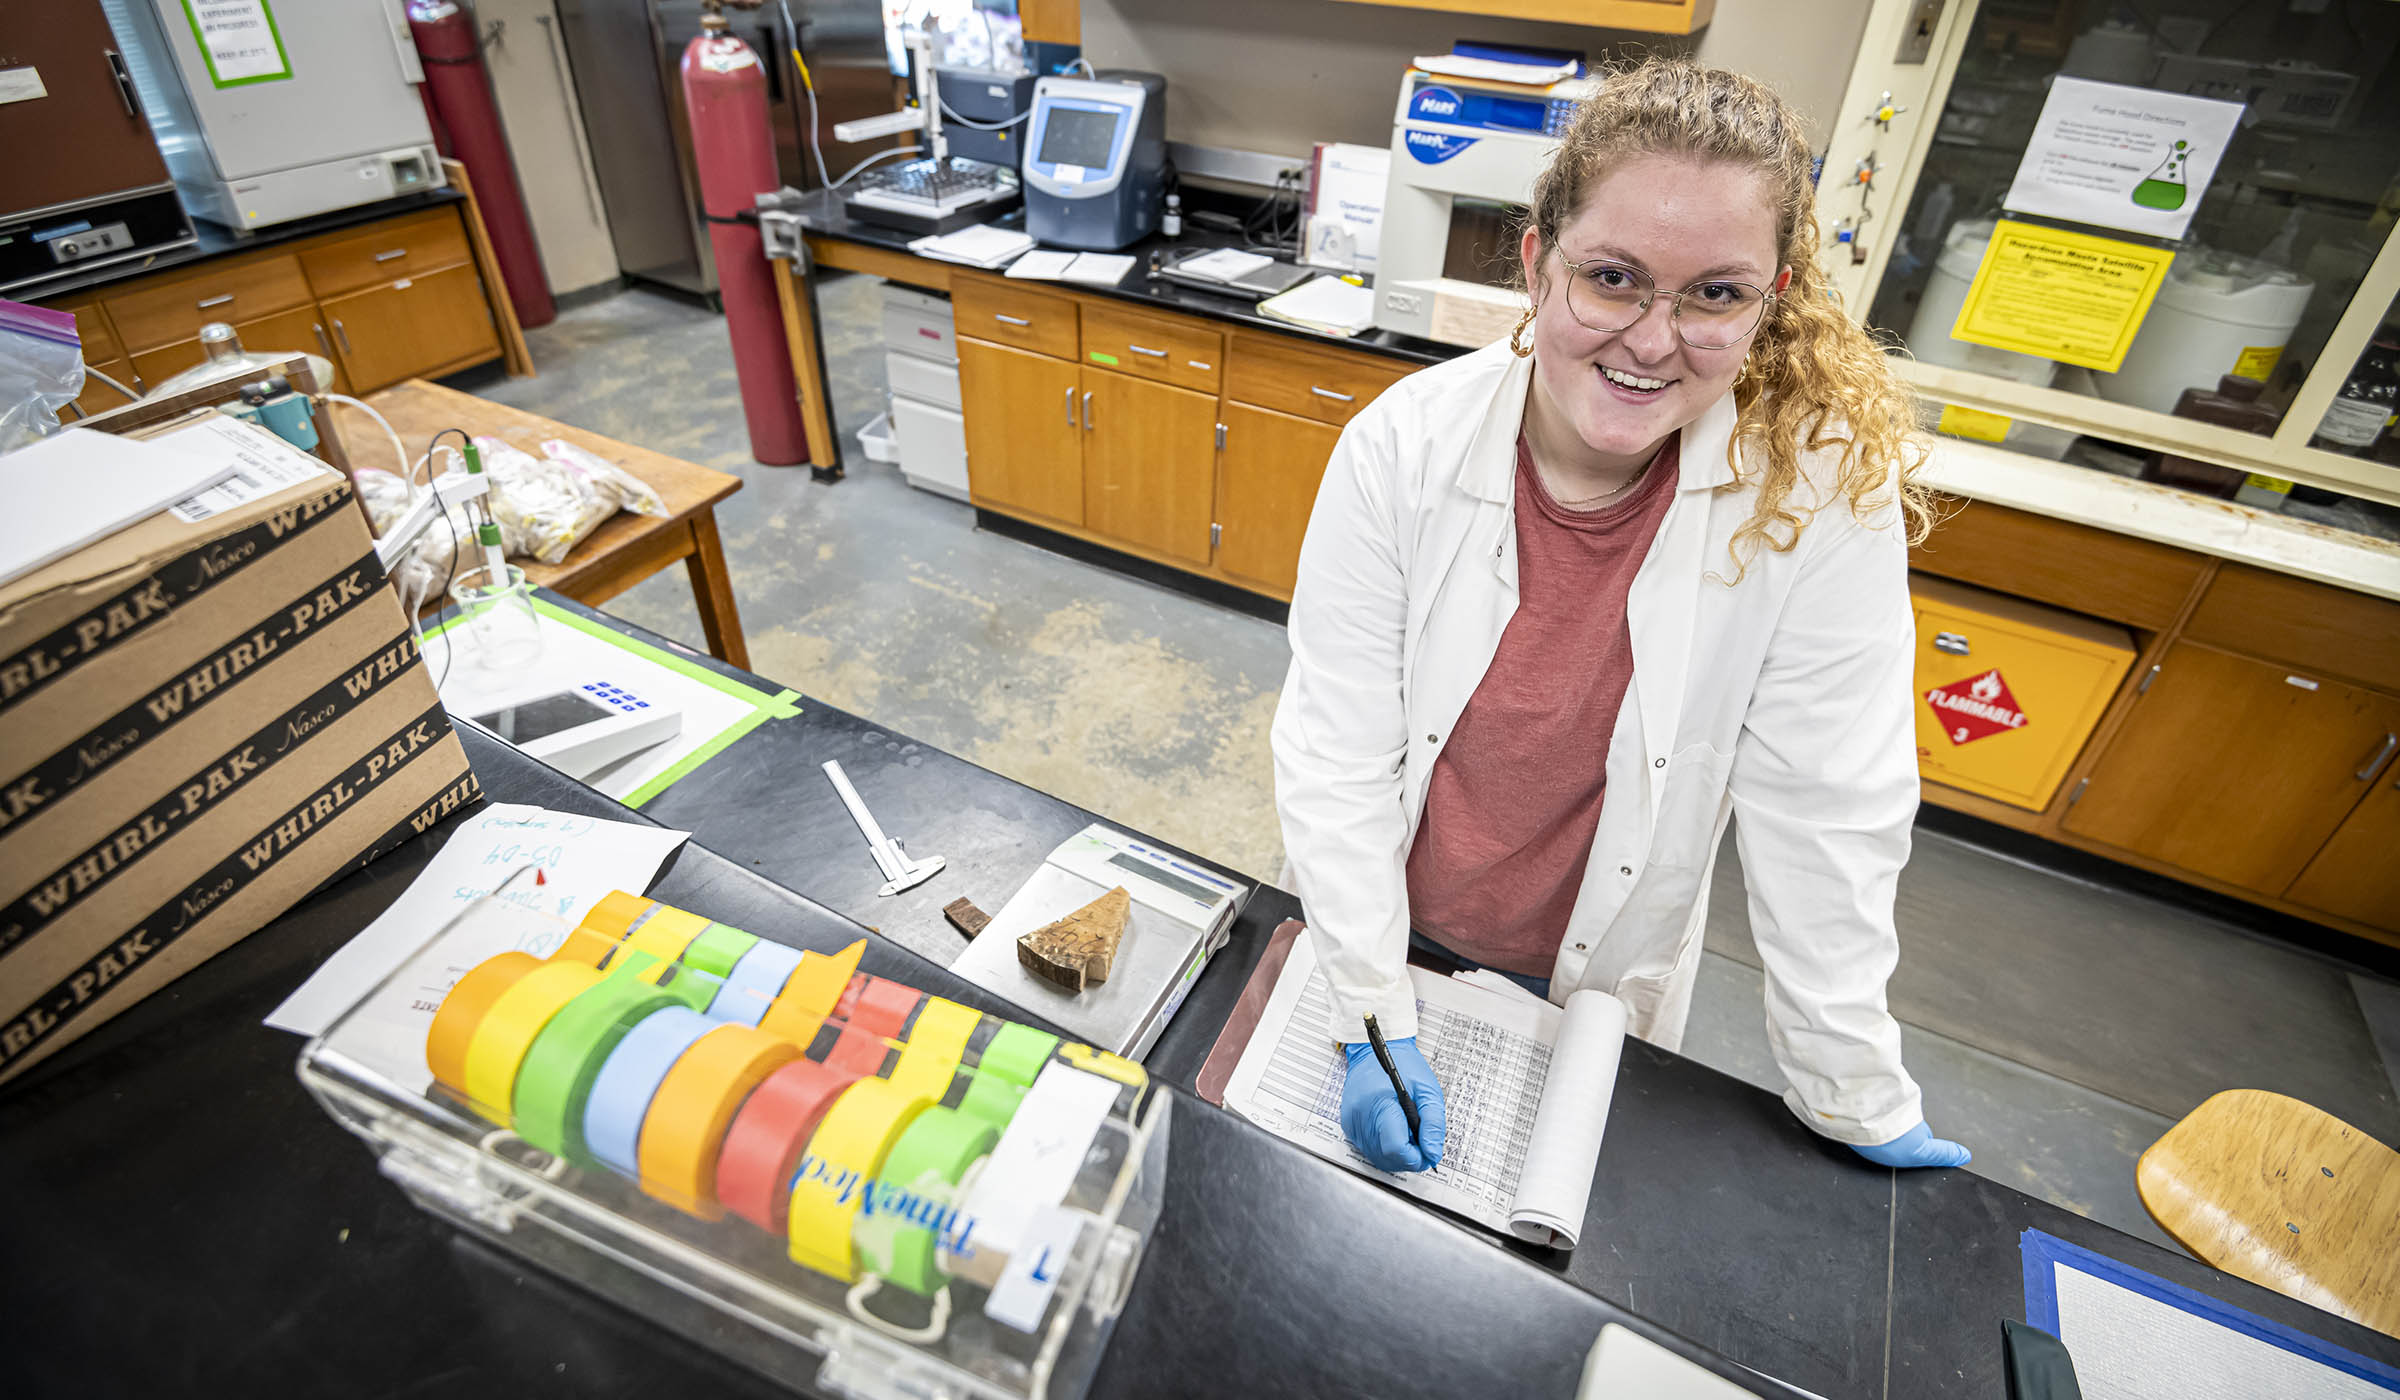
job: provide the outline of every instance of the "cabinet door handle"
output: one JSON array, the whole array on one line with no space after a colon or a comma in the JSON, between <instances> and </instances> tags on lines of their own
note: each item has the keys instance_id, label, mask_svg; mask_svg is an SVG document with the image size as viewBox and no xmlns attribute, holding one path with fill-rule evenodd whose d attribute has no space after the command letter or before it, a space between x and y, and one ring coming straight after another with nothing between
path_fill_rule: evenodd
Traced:
<instances>
[{"instance_id":1,"label":"cabinet door handle","mask_svg":"<svg viewBox=\"0 0 2400 1400\"><path fill-rule=\"evenodd\" d=\"M1028 327L1031 322L1027 319L994 312L994 320L1019 327Z\"/></svg>"},{"instance_id":2,"label":"cabinet door handle","mask_svg":"<svg viewBox=\"0 0 2400 1400\"><path fill-rule=\"evenodd\" d=\"M1075 402L1076 390L1074 386L1070 385L1065 389L1065 406L1066 418L1071 428L1078 427Z\"/></svg>"},{"instance_id":3,"label":"cabinet door handle","mask_svg":"<svg viewBox=\"0 0 2400 1400\"><path fill-rule=\"evenodd\" d=\"M373 261L380 263L407 256L407 250L403 247L373 254Z\"/></svg>"},{"instance_id":4,"label":"cabinet door handle","mask_svg":"<svg viewBox=\"0 0 2400 1400\"><path fill-rule=\"evenodd\" d=\"M139 106L135 89L126 63L119 51L112 48L103 51L127 115L140 119L144 116Z\"/></svg>"},{"instance_id":5,"label":"cabinet door handle","mask_svg":"<svg viewBox=\"0 0 2400 1400\"><path fill-rule=\"evenodd\" d=\"M199 309L205 309L230 303L235 300L235 294L229 293L198 300L195 305Z\"/></svg>"},{"instance_id":6,"label":"cabinet door handle","mask_svg":"<svg viewBox=\"0 0 2400 1400\"><path fill-rule=\"evenodd\" d=\"M333 350L326 336L324 326L320 323L313 323L312 327L315 337L326 358L330 360L333 356Z\"/></svg>"},{"instance_id":7,"label":"cabinet door handle","mask_svg":"<svg viewBox=\"0 0 2400 1400\"><path fill-rule=\"evenodd\" d=\"M1965 656L1970 654L1970 646L1967 638L1956 632L1942 631L1937 633L1932 644L1936 650L1952 655Z\"/></svg>"},{"instance_id":8,"label":"cabinet door handle","mask_svg":"<svg viewBox=\"0 0 2400 1400\"><path fill-rule=\"evenodd\" d=\"M2358 771L2355 777L2362 782L2371 781L2400 745L2400 734L2386 732L2378 748Z\"/></svg>"},{"instance_id":9,"label":"cabinet door handle","mask_svg":"<svg viewBox=\"0 0 2400 1400\"><path fill-rule=\"evenodd\" d=\"M344 325L339 317L331 318L344 354L354 353Z\"/></svg>"},{"instance_id":10,"label":"cabinet door handle","mask_svg":"<svg viewBox=\"0 0 2400 1400\"><path fill-rule=\"evenodd\" d=\"M1128 348L1132 353L1162 359L1169 353L1163 349L1156 349L1128 343Z\"/></svg>"},{"instance_id":11,"label":"cabinet door handle","mask_svg":"<svg viewBox=\"0 0 2400 1400\"><path fill-rule=\"evenodd\" d=\"M1094 426L1093 403L1093 391L1085 391L1082 397L1083 426L1086 431L1092 430Z\"/></svg>"},{"instance_id":12,"label":"cabinet door handle","mask_svg":"<svg viewBox=\"0 0 2400 1400\"><path fill-rule=\"evenodd\" d=\"M1355 402L1355 395L1342 393L1327 389L1320 386L1312 385L1311 392L1316 395L1339 402L1346 403Z\"/></svg>"}]
</instances>

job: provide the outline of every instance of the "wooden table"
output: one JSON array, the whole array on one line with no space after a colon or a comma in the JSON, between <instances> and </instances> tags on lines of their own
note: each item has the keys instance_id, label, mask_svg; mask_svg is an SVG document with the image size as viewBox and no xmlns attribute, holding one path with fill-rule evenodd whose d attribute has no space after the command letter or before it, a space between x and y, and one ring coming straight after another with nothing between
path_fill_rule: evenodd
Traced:
<instances>
[{"instance_id":1,"label":"wooden table","mask_svg":"<svg viewBox=\"0 0 2400 1400\"><path fill-rule=\"evenodd\" d=\"M747 652L713 506L742 488L742 479L425 381L409 379L365 399L388 420L413 458L439 430L456 427L472 435L500 438L539 458L543 438L568 440L628 470L659 493L670 511L664 519L619 512L577 545L560 565L518 559L530 580L595 607L681 559L685 563L709 651L723 661L748 669ZM355 466L378 467L390 462L390 446L377 426L353 409L336 404L335 427Z\"/></svg>"}]
</instances>

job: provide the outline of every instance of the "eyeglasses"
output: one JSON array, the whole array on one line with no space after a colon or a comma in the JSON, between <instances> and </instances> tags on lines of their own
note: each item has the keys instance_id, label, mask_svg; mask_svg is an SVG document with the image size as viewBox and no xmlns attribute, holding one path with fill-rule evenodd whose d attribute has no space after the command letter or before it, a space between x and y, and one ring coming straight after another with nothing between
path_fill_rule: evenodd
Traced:
<instances>
[{"instance_id":1,"label":"eyeglasses","mask_svg":"<svg viewBox=\"0 0 2400 1400\"><path fill-rule=\"evenodd\" d=\"M1684 342L1697 349L1725 349L1738 344L1756 329L1775 294L1746 282L1710 280L1672 293L1671 319ZM1567 306L1574 319L1587 328L1602 333L1622 331L1636 324L1651 306L1659 291L1649 275L1637 268L1607 259L1567 260L1560 255L1567 272Z\"/></svg>"}]
</instances>

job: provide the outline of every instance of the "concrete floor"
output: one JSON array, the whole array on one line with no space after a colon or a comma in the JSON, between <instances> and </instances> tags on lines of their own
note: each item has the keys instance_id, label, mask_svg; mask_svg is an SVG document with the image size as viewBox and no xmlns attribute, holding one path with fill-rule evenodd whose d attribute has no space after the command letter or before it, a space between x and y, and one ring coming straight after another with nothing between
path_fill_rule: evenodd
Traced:
<instances>
[{"instance_id":1,"label":"concrete floor","mask_svg":"<svg viewBox=\"0 0 2400 1400\"><path fill-rule=\"evenodd\" d=\"M717 510L755 669L769 678L1242 871L1272 879L1281 866L1266 732L1289 653L1281 628L975 529L969 507L910 489L894 468L865 463L854 432L884 407L877 281L838 273L823 280L818 300L850 479L831 487L750 460L722 320L698 306L640 290L576 308L528 336L540 377L513 382L484 371L450 381L485 396L743 476L746 487ZM1899 899L1902 958L1889 995L1934 1128L1976 1151L1972 1170L2165 1245L2134 1193L2134 1159L2181 1115L2224 1087L2272 1088L2312 1102L2389 1143L2400 1140L2400 987L2153 900L2074 880L1923 830ZM1766 1088L1783 1087L1763 1034L1763 985L1731 843L1719 871L1686 1054ZM698 647L701 639L687 584L679 569L648 580L609 604L614 613Z\"/></svg>"}]
</instances>

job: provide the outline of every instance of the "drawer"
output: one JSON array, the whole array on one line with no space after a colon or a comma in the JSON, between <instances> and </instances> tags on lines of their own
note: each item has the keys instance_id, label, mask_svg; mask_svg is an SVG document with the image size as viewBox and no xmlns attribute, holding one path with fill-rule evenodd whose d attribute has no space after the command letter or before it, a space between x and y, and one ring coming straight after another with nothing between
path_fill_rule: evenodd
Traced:
<instances>
[{"instance_id":1,"label":"drawer","mask_svg":"<svg viewBox=\"0 0 2400 1400\"><path fill-rule=\"evenodd\" d=\"M444 208L378 225L372 231L304 249L298 256L317 297L323 298L436 271L470 261L472 251L455 210Z\"/></svg>"},{"instance_id":2,"label":"drawer","mask_svg":"<svg viewBox=\"0 0 2400 1400\"><path fill-rule=\"evenodd\" d=\"M2200 554L2112 532L1986 503L1945 500L1940 507L1948 513L1925 542L1910 551L1913 569L2148 630L2162 630L2172 623L2189 596L2208 560Z\"/></svg>"},{"instance_id":3,"label":"drawer","mask_svg":"<svg viewBox=\"0 0 2400 1400\"><path fill-rule=\"evenodd\" d=\"M1277 336L1240 332L1232 335L1227 368L1226 397L1337 425L1344 424L1391 384L1415 368L1404 363L1344 353Z\"/></svg>"},{"instance_id":4,"label":"drawer","mask_svg":"<svg viewBox=\"0 0 2400 1400\"><path fill-rule=\"evenodd\" d=\"M1081 346L1085 362L1215 395L1222 379L1223 333L1200 322L1138 314L1106 303L1086 302L1081 309Z\"/></svg>"},{"instance_id":5,"label":"drawer","mask_svg":"<svg viewBox=\"0 0 2400 1400\"><path fill-rule=\"evenodd\" d=\"M1910 580L1917 621L1915 676L1916 739L1922 777L2030 810L2044 810L2132 665L2136 651L2126 631L2091 619L1917 575Z\"/></svg>"},{"instance_id":6,"label":"drawer","mask_svg":"<svg viewBox=\"0 0 2400 1400\"><path fill-rule=\"evenodd\" d=\"M962 408L959 374L955 364L945 364L902 354L886 353L887 383L893 396L954 409Z\"/></svg>"},{"instance_id":7,"label":"drawer","mask_svg":"<svg viewBox=\"0 0 2400 1400\"><path fill-rule=\"evenodd\" d=\"M956 333L1073 361L1078 355L1077 304L1073 299L986 277L959 275L952 286Z\"/></svg>"},{"instance_id":8,"label":"drawer","mask_svg":"<svg viewBox=\"0 0 2400 1400\"><path fill-rule=\"evenodd\" d=\"M288 254L206 267L195 273L141 284L102 299L125 350L135 354L196 338L201 325L214 321L236 323L304 306L314 300L298 260Z\"/></svg>"},{"instance_id":9,"label":"drawer","mask_svg":"<svg viewBox=\"0 0 2400 1400\"><path fill-rule=\"evenodd\" d=\"M888 350L955 364L957 357L952 303L947 299L904 288L887 286L883 292L882 325L883 342Z\"/></svg>"},{"instance_id":10,"label":"drawer","mask_svg":"<svg viewBox=\"0 0 2400 1400\"><path fill-rule=\"evenodd\" d=\"M964 500L968 497L969 486L963 415L957 411L902 399L893 405L893 432L898 451L898 464L912 485Z\"/></svg>"},{"instance_id":11,"label":"drawer","mask_svg":"<svg viewBox=\"0 0 2400 1400\"><path fill-rule=\"evenodd\" d=\"M311 352L334 360L324 326L313 305L235 324L235 331L243 350L285 356ZM133 356L130 365L145 392L152 391L176 374L201 363L206 359L197 337ZM337 383L328 387L344 393L337 366Z\"/></svg>"},{"instance_id":12,"label":"drawer","mask_svg":"<svg viewBox=\"0 0 2400 1400\"><path fill-rule=\"evenodd\" d=\"M123 358L124 353L97 301L86 300L53 305L50 309L69 313L74 317L83 360L88 364Z\"/></svg>"},{"instance_id":13,"label":"drawer","mask_svg":"<svg viewBox=\"0 0 2400 1400\"><path fill-rule=\"evenodd\" d=\"M2258 568L2227 563L2214 578L2184 632L2186 638L2302 670L2339 676L2400 695L2400 604L2348 590Z\"/></svg>"}]
</instances>

